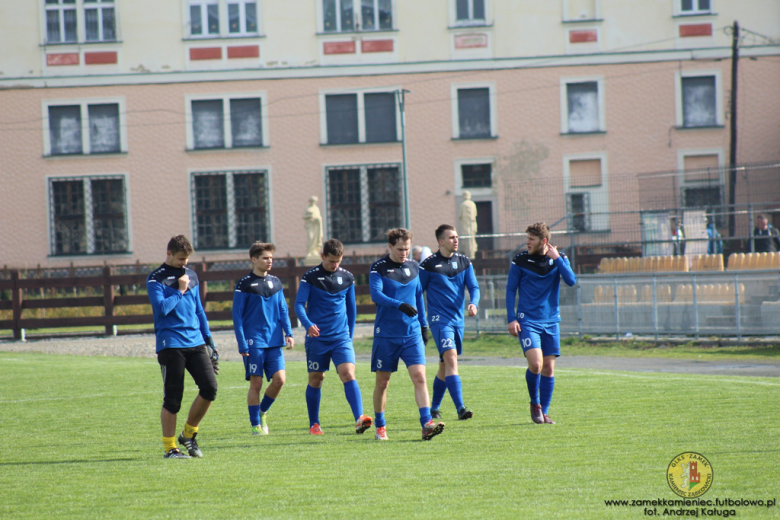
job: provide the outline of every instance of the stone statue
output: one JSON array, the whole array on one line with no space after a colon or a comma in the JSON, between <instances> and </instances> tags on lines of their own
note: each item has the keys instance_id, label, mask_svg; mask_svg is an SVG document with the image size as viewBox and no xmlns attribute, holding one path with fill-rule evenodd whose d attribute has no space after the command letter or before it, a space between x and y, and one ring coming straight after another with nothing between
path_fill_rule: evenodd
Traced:
<instances>
[{"instance_id":1,"label":"stone statue","mask_svg":"<svg viewBox=\"0 0 780 520\"><path fill-rule=\"evenodd\" d=\"M473 236L478 233L477 224L477 209L476 205L471 199L471 193L468 191L463 191L463 201L460 206L458 216L461 237L466 236L472 236L471 238L465 238L460 241L459 248L459 252L471 259L474 259L477 249L477 244L476 240Z\"/></svg>"},{"instance_id":2,"label":"stone statue","mask_svg":"<svg viewBox=\"0 0 780 520\"><path fill-rule=\"evenodd\" d=\"M303 215L304 224L307 234L307 243L306 256L304 260L304 265L317 265L321 262L322 236L322 219L320 210L316 204L318 201L318 196L312 196L309 200L309 205Z\"/></svg>"}]
</instances>

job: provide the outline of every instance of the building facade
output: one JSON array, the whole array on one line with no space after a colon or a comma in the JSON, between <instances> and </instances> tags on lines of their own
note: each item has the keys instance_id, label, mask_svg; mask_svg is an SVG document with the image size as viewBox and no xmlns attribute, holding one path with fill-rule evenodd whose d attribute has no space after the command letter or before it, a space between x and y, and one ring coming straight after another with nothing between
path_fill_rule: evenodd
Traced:
<instances>
[{"instance_id":1,"label":"building facade","mask_svg":"<svg viewBox=\"0 0 780 520\"><path fill-rule=\"evenodd\" d=\"M281 3L264 0L39 0L4 4L0 74L0 261L8 267L86 265L158 261L169 237L180 232L192 237L198 255L214 260L242 259L254 240L274 241L280 255L304 256L307 242L302 216L311 195L319 196L325 237L341 238L351 254L382 254L385 229L406 224L416 232L416 243L435 247L433 231L440 223L454 223L464 190L470 191L478 208L480 233L522 232L531 217L553 223L573 212L587 216L567 225L583 233L616 234L618 214L639 208L640 191L624 187L641 172L679 171L683 197L724 197L727 178L706 181L683 171L722 168L729 160L729 106L733 21L741 24L738 103L739 163L780 163L780 4L771 0L659 0L647 3L606 0L564 0L539 3L528 0L289 0ZM408 201L404 200L401 91L405 91ZM765 189L780 192L780 180Z\"/></svg>"}]
</instances>

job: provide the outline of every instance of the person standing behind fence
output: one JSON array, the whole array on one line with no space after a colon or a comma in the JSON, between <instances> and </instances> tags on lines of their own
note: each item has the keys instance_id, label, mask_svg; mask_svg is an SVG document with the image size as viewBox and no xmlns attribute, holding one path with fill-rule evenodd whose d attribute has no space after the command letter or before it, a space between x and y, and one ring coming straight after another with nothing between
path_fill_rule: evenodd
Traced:
<instances>
[{"instance_id":1,"label":"person standing behind fence","mask_svg":"<svg viewBox=\"0 0 780 520\"><path fill-rule=\"evenodd\" d=\"M780 251L780 234L776 228L769 223L765 215L761 214L757 216L755 221L756 225L753 231L753 243L752 252L769 252Z\"/></svg>"},{"instance_id":2,"label":"person standing behind fence","mask_svg":"<svg viewBox=\"0 0 780 520\"><path fill-rule=\"evenodd\" d=\"M181 234L170 239L165 262L147 277L147 288L153 312L156 338L156 349L164 384L164 395L161 417L165 458L203 457L196 439L200 423L217 394L218 352L211 336L207 319L199 295L197 274L186 266L193 249L188 239ZM183 395L185 369L190 373L199 389L199 393L192 404L183 430L177 441L188 449L189 456L180 452L176 445L175 437L177 414L180 409Z\"/></svg>"},{"instance_id":3,"label":"person standing behind fence","mask_svg":"<svg viewBox=\"0 0 780 520\"><path fill-rule=\"evenodd\" d=\"M723 254L723 242L721 238L721 234L717 230L714 222L711 221L707 224L706 231L708 237L707 254L711 255L716 254Z\"/></svg>"},{"instance_id":4,"label":"person standing behind fence","mask_svg":"<svg viewBox=\"0 0 780 520\"><path fill-rule=\"evenodd\" d=\"M235 288L232 311L235 334L245 367L245 379L251 383L247 395L248 410L253 435L269 434L266 414L278 396L286 381L285 362L281 347L286 344L288 350L294 348L294 340L287 306L281 282L278 278L268 273L272 269L275 246L269 243L255 242L248 251L254 269L248 275L239 280ZM259 398L263 383L264 372L270 383L261 402Z\"/></svg>"},{"instance_id":5,"label":"person standing behind fence","mask_svg":"<svg viewBox=\"0 0 780 520\"><path fill-rule=\"evenodd\" d=\"M560 356L559 299L560 277L571 287L577 282L567 257L559 253L556 247L549 243L550 231L546 223L537 223L527 228L527 250L516 255L511 264L506 290L506 303L509 334L519 338L528 365L526 379L530 400L531 419L538 424L556 424L547 416L554 389L554 360ZM515 299L519 290L519 302L515 311Z\"/></svg>"},{"instance_id":6,"label":"person standing behind fence","mask_svg":"<svg viewBox=\"0 0 780 520\"><path fill-rule=\"evenodd\" d=\"M439 250L421 263L419 274L422 291L427 292L428 312L430 328L440 356L439 370L434 380L431 413L433 419L441 419L440 407L444 396L448 389L460 420L470 419L474 413L463 404L462 385L458 372L458 357L462 352L464 317L465 287L469 288L470 300L467 311L469 316L476 316L480 295L479 288L471 263L467 257L458 253L459 238L454 226L443 224L436 229L435 235L439 244Z\"/></svg>"}]
</instances>

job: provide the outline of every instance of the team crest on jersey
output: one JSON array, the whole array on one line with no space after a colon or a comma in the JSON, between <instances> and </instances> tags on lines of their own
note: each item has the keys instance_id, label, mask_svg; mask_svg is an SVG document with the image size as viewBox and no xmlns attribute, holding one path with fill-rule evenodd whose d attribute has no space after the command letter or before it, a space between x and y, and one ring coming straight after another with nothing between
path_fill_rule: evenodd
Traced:
<instances>
[{"instance_id":1,"label":"team crest on jersey","mask_svg":"<svg viewBox=\"0 0 780 520\"><path fill-rule=\"evenodd\" d=\"M549 259L548 263L550 264L548 265L553 265L554 262L553 259Z\"/></svg>"},{"instance_id":2,"label":"team crest on jersey","mask_svg":"<svg viewBox=\"0 0 780 520\"><path fill-rule=\"evenodd\" d=\"M268 279L267 284L269 287L269 288L273 289L274 286L273 281L269 280Z\"/></svg>"},{"instance_id":3,"label":"team crest on jersey","mask_svg":"<svg viewBox=\"0 0 780 520\"><path fill-rule=\"evenodd\" d=\"M404 273L408 276L412 275L411 274L410 269L408 268L403 268Z\"/></svg>"},{"instance_id":4,"label":"team crest on jersey","mask_svg":"<svg viewBox=\"0 0 780 520\"><path fill-rule=\"evenodd\" d=\"M336 278L337 282L339 285L343 284L343 278L339 276L337 277Z\"/></svg>"},{"instance_id":5,"label":"team crest on jersey","mask_svg":"<svg viewBox=\"0 0 780 520\"><path fill-rule=\"evenodd\" d=\"M457 270L458 266L457 261L452 261L451 264L453 269Z\"/></svg>"}]
</instances>

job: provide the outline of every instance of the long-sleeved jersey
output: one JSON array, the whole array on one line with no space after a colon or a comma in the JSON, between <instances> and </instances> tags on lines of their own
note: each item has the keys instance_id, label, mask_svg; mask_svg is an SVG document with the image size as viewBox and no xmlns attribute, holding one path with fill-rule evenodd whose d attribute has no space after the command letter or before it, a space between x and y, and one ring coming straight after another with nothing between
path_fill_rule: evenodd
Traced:
<instances>
[{"instance_id":1,"label":"long-sleeved jersey","mask_svg":"<svg viewBox=\"0 0 780 520\"><path fill-rule=\"evenodd\" d=\"M147 277L147 289L153 312L156 338L156 352L169 348L188 348L203 345L210 332L205 312L201 303L198 289L199 281L196 273L188 268L176 268L163 263ZM178 290L178 281L185 273L189 278L187 291L183 294Z\"/></svg>"},{"instance_id":2,"label":"long-sleeved jersey","mask_svg":"<svg viewBox=\"0 0 780 520\"><path fill-rule=\"evenodd\" d=\"M372 301L377 304L377 309L374 332L375 337L409 337L421 334L421 327L427 326L423 296L418 274L419 267L416 262L408 260L402 264L394 262L387 255L374 263L371 267L369 276L370 292ZM406 303L416 308L418 312L417 316L411 318L398 310L402 303Z\"/></svg>"},{"instance_id":3,"label":"long-sleeved jersey","mask_svg":"<svg viewBox=\"0 0 780 520\"><path fill-rule=\"evenodd\" d=\"M284 296L282 284L278 278L269 274L262 278L251 271L248 275L239 280L235 288L233 303L233 319L235 333L240 353L246 353L251 348L267 348L285 346L285 336L293 336L287 304Z\"/></svg>"},{"instance_id":4,"label":"long-sleeved jersey","mask_svg":"<svg viewBox=\"0 0 780 520\"><path fill-rule=\"evenodd\" d=\"M470 303L478 306L480 295L478 284L470 260L462 254L455 253L449 258L443 257L439 251L422 262L420 266L419 276L422 290L427 292L428 312L431 326L464 326L464 312L465 288L469 287Z\"/></svg>"},{"instance_id":5,"label":"long-sleeved jersey","mask_svg":"<svg viewBox=\"0 0 780 520\"><path fill-rule=\"evenodd\" d=\"M318 326L321 338L352 338L355 326L357 313L353 275L348 271L340 267L334 272L327 271L322 264L306 272L302 278L295 301L295 311L303 326L307 331L313 324Z\"/></svg>"},{"instance_id":6,"label":"long-sleeved jersey","mask_svg":"<svg viewBox=\"0 0 780 520\"><path fill-rule=\"evenodd\" d=\"M551 323L560 322L559 301L560 277L568 286L573 286L576 282L576 277L571 268L568 258L562 253L558 259L553 260L544 255L530 255L526 250L516 255L512 261L507 283L506 292L507 322L517 321L521 323ZM517 310L515 310L515 299L519 288L519 299Z\"/></svg>"}]
</instances>

